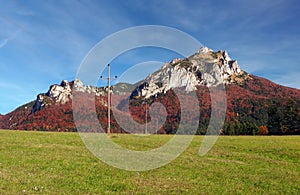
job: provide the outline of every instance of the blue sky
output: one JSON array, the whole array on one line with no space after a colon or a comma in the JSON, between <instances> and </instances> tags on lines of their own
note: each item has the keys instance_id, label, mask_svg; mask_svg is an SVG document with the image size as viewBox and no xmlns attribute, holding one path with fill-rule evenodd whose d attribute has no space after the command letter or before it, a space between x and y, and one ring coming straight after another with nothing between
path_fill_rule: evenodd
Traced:
<instances>
[{"instance_id":1,"label":"blue sky","mask_svg":"<svg viewBox=\"0 0 300 195\"><path fill-rule=\"evenodd\" d=\"M107 36L122 29L140 25L164 25L176 28L193 36L203 44L215 50L227 50L233 59L237 59L242 69L246 71L269 79L277 83L291 87L300 88L300 21L300 3L296 0L224 0L220 1L206 0L185 1L175 0L129 0L125 1L119 0L103 1L99 0L91 1L62 0L44 1L37 0L19 1L0 0L0 113L4 114L27 102L34 100L38 93L46 92L51 84L58 83L64 79L71 80L75 78L77 70L85 56L92 47ZM124 62L124 68L112 69L113 74L120 75L130 64L139 63L145 60L162 61L168 61L177 56L171 52L164 54L160 52L133 51L123 56L125 60L116 60L115 64Z\"/></svg>"}]
</instances>

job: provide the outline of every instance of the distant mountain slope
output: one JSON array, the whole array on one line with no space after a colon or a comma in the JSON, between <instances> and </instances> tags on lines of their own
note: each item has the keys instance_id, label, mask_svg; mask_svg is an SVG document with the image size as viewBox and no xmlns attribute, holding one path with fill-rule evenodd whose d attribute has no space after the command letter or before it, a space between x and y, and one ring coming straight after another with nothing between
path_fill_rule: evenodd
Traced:
<instances>
[{"instance_id":1,"label":"distant mountain slope","mask_svg":"<svg viewBox=\"0 0 300 195\"><path fill-rule=\"evenodd\" d=\"M257 127L262 126L267 126L269 130L270 134L300 134L300 91L296 89L285 87L274 83L266 79L251 75L253 79L249 80L242 85L230 85L226 87L227 91L227 101L228 111L227 120L231 122L224 128L228 134L237 134L237 132L227 132L236 129L248 131L246 134L250 134L254 127L251 127L255 124ZM246 129L250 126L252 129Z\"/></svg>"},{"instance_id":2,"label":"distant mountain slope","mask_svg":"<svg viewBox=\"0 0 300 195\"><path fill-rule=\"evenodd\" d=\"M262 127L267 127L269 134L300 134L300 90L282 86L265 79L247 73L241 69L236 60L232 60L226 51L215 52L207 47L203 47L193 55L185 59L174 59L136 85L121 83L113 86L113 99L120 103L112 106L112 112L121 116L128 117L130 113L125 113L129 95L130 112L134 120L142 124L151 120L148 107L155 102L161 102L167 109L167 120L160 129L158 133L175 133L180 121L179 101L173 92L173 88L182 88L187 92L195 90L198 95L201 115L199 122L198 134L205 134L211 113L210 98L208 87L216 86L221 84L225 85L227 97L227 108L224 128L220 130L222 134L259 134ZM107 129L107 89L85 85L78 79L72 82L64 81L59 85L52 85L47 93L39 94L36 100L20 107L8 114L0 117L0 128L11 129L41 130L52 131L77 131L73 119L72 101L74 90L83 94L89 94L96 98L96 108L100 124ZM126 132L117 123L112 114L112 132ZM88 112L82 111L82 117L86 120L84 124L86 128L93 126L89 120ZM82 103L86 102L83 97ZM188 105L194 107L199 105Z\"/></svg>"}]
</instances>

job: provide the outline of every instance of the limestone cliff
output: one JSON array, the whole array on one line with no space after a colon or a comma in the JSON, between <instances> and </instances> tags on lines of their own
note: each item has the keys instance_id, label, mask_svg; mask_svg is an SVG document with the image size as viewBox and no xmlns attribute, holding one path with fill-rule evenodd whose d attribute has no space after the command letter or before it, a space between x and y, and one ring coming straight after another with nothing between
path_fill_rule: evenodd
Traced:
<instances>
[{"instance_id":1,"label":"limestone cliff","mask_svg":"<svg viewBox=\"0 0 300 195\"><path fill-rule=\"evenodd\" d=\"M207 47L203 47L193 55L187 58L183 59L179 59L177 58L165 64L161 69L150 75L149 75L141 85L137 87L133 93L133 96L140 96L148 98L157 94L158 93L165 93L169 90L173 88L184 87L187 92L195 90L197 85L214 86L221 84L225 84L226 85L237 81L241 82L251 78L248 74L241 70L236 60L232 60L229 56L227 52L222 50L217 52L215 52Z\"/></svg>"}]
</instances>

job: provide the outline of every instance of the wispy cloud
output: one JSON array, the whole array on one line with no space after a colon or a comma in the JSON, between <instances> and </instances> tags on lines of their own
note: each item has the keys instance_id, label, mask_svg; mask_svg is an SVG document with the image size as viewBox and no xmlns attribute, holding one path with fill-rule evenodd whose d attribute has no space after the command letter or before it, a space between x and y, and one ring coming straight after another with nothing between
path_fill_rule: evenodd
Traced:
<instances>
[{"instance_id":1,"label":"wispy cloud","mask_svg":"<svg viewBox=\"0 0 300 195\"><path fill-rule=\"evenodd\" d=\"M276 78L274 78L274 82L279 83L286 86L297 88L299 89L300 87L300 73L298 72L290 72L292 73L287 73L279 75L278 74Z\"/></svg>"},{"instance_id":2,"label":"wispy cloud","mask_svg":"<svg viewBox=\"0 0 300 195\"><path fill-rule=\"evenodd\" d=\"M7 38L6 38L0 42L0 48L1 48L6 45L9 39Z\"/></svg>"},{"instance_id":3,"label":"wispy cloud","mask_svg":"<svg viewBox=\"0 0 300 195\"><path fill-rule=\"evenodd\" d=\"M23 89L19 86L13 83L3 82L4 81L1 82L0 80L0 88L10 89L15 90L20 90Z\"/></svg>"},{"instance_id":4,"label":"wispy cloud","mask_svg":"<svg viewBox=\"0 0 300 195\"><path fill-rule=\"evenodd\" d=\"M14 39L21 31L22 30L19 30L15 32L9 36L3 39L0 43L0 49L6 45L9 41Z\"/></svg>"}]
</instances>

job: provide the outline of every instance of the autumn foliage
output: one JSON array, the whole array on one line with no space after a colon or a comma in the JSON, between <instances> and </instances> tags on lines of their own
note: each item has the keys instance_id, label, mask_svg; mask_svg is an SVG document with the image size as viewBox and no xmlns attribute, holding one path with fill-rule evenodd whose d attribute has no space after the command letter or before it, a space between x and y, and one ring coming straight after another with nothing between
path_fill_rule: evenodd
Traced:
<instances>
[{"instance_id":1,"label":"autumn foliage","mask_svg":"<svg viewBox=\"0 0 300 195\"><path fill-rule=\"evenodd\" d=\"M268 135L269 132L267 127L263 125L264 126L260 126L259 129L259 135Z\"/></svg>"},{"instance_id":2,"label":"autumn foliage","mask_svg":"<svg viewBox=\"0 0 300 195\"><path fill-rule=\"evenodd\" d=\"M275 134L279 135L286 134L300 134L300 90L289 88L281 86L259 77L251 76L253 78L241 85L233 84L226 86L226 95L227 104L226 117L222 133L225 135L258 135ZM99 124L102 128L102 131L106 131L108 122L107 113L107 96L96 96L84 94L78 94L75 105L71 100L65 104L52 104L33 114L30 113L34 102L23 105L12 112L0 117L0 128L5 129L39 130L46 131L78 131L78 123L81 129L88 131L99 131ZM146 100L141 98L127 100L130 94L117 95L113 95L113 99L118 103L113 105L111 111L111 131L117 133L130 133L119 125L120 120L122 124L129 123L128 117L130 117L139 124L151 123L150 108L154 103L159 103L163 105L165 110L161 109L158 114L163 116L166 111L166 121L161 125L156 133L175 134L181 121L180 101L173 91L169 90L168 92ZM205 134L211 117L211 98L208 87L199 86L196 91L198 98L198 105L192 104L187 105L191 117L195 114L193 108L198 107L200 112L200 118L191 120L199 120L199 125L197 130L197 134ZM129 112L125 112L126 101L129 101ZM119 123L113 116L118 114ZM185 97L187 102L190 97L187 94ZM187 126L186 134L190 133ZM78 117L74 122L74 116ZM136 133L142 133L142 130Z\"/></svg>"}]
</instances>

